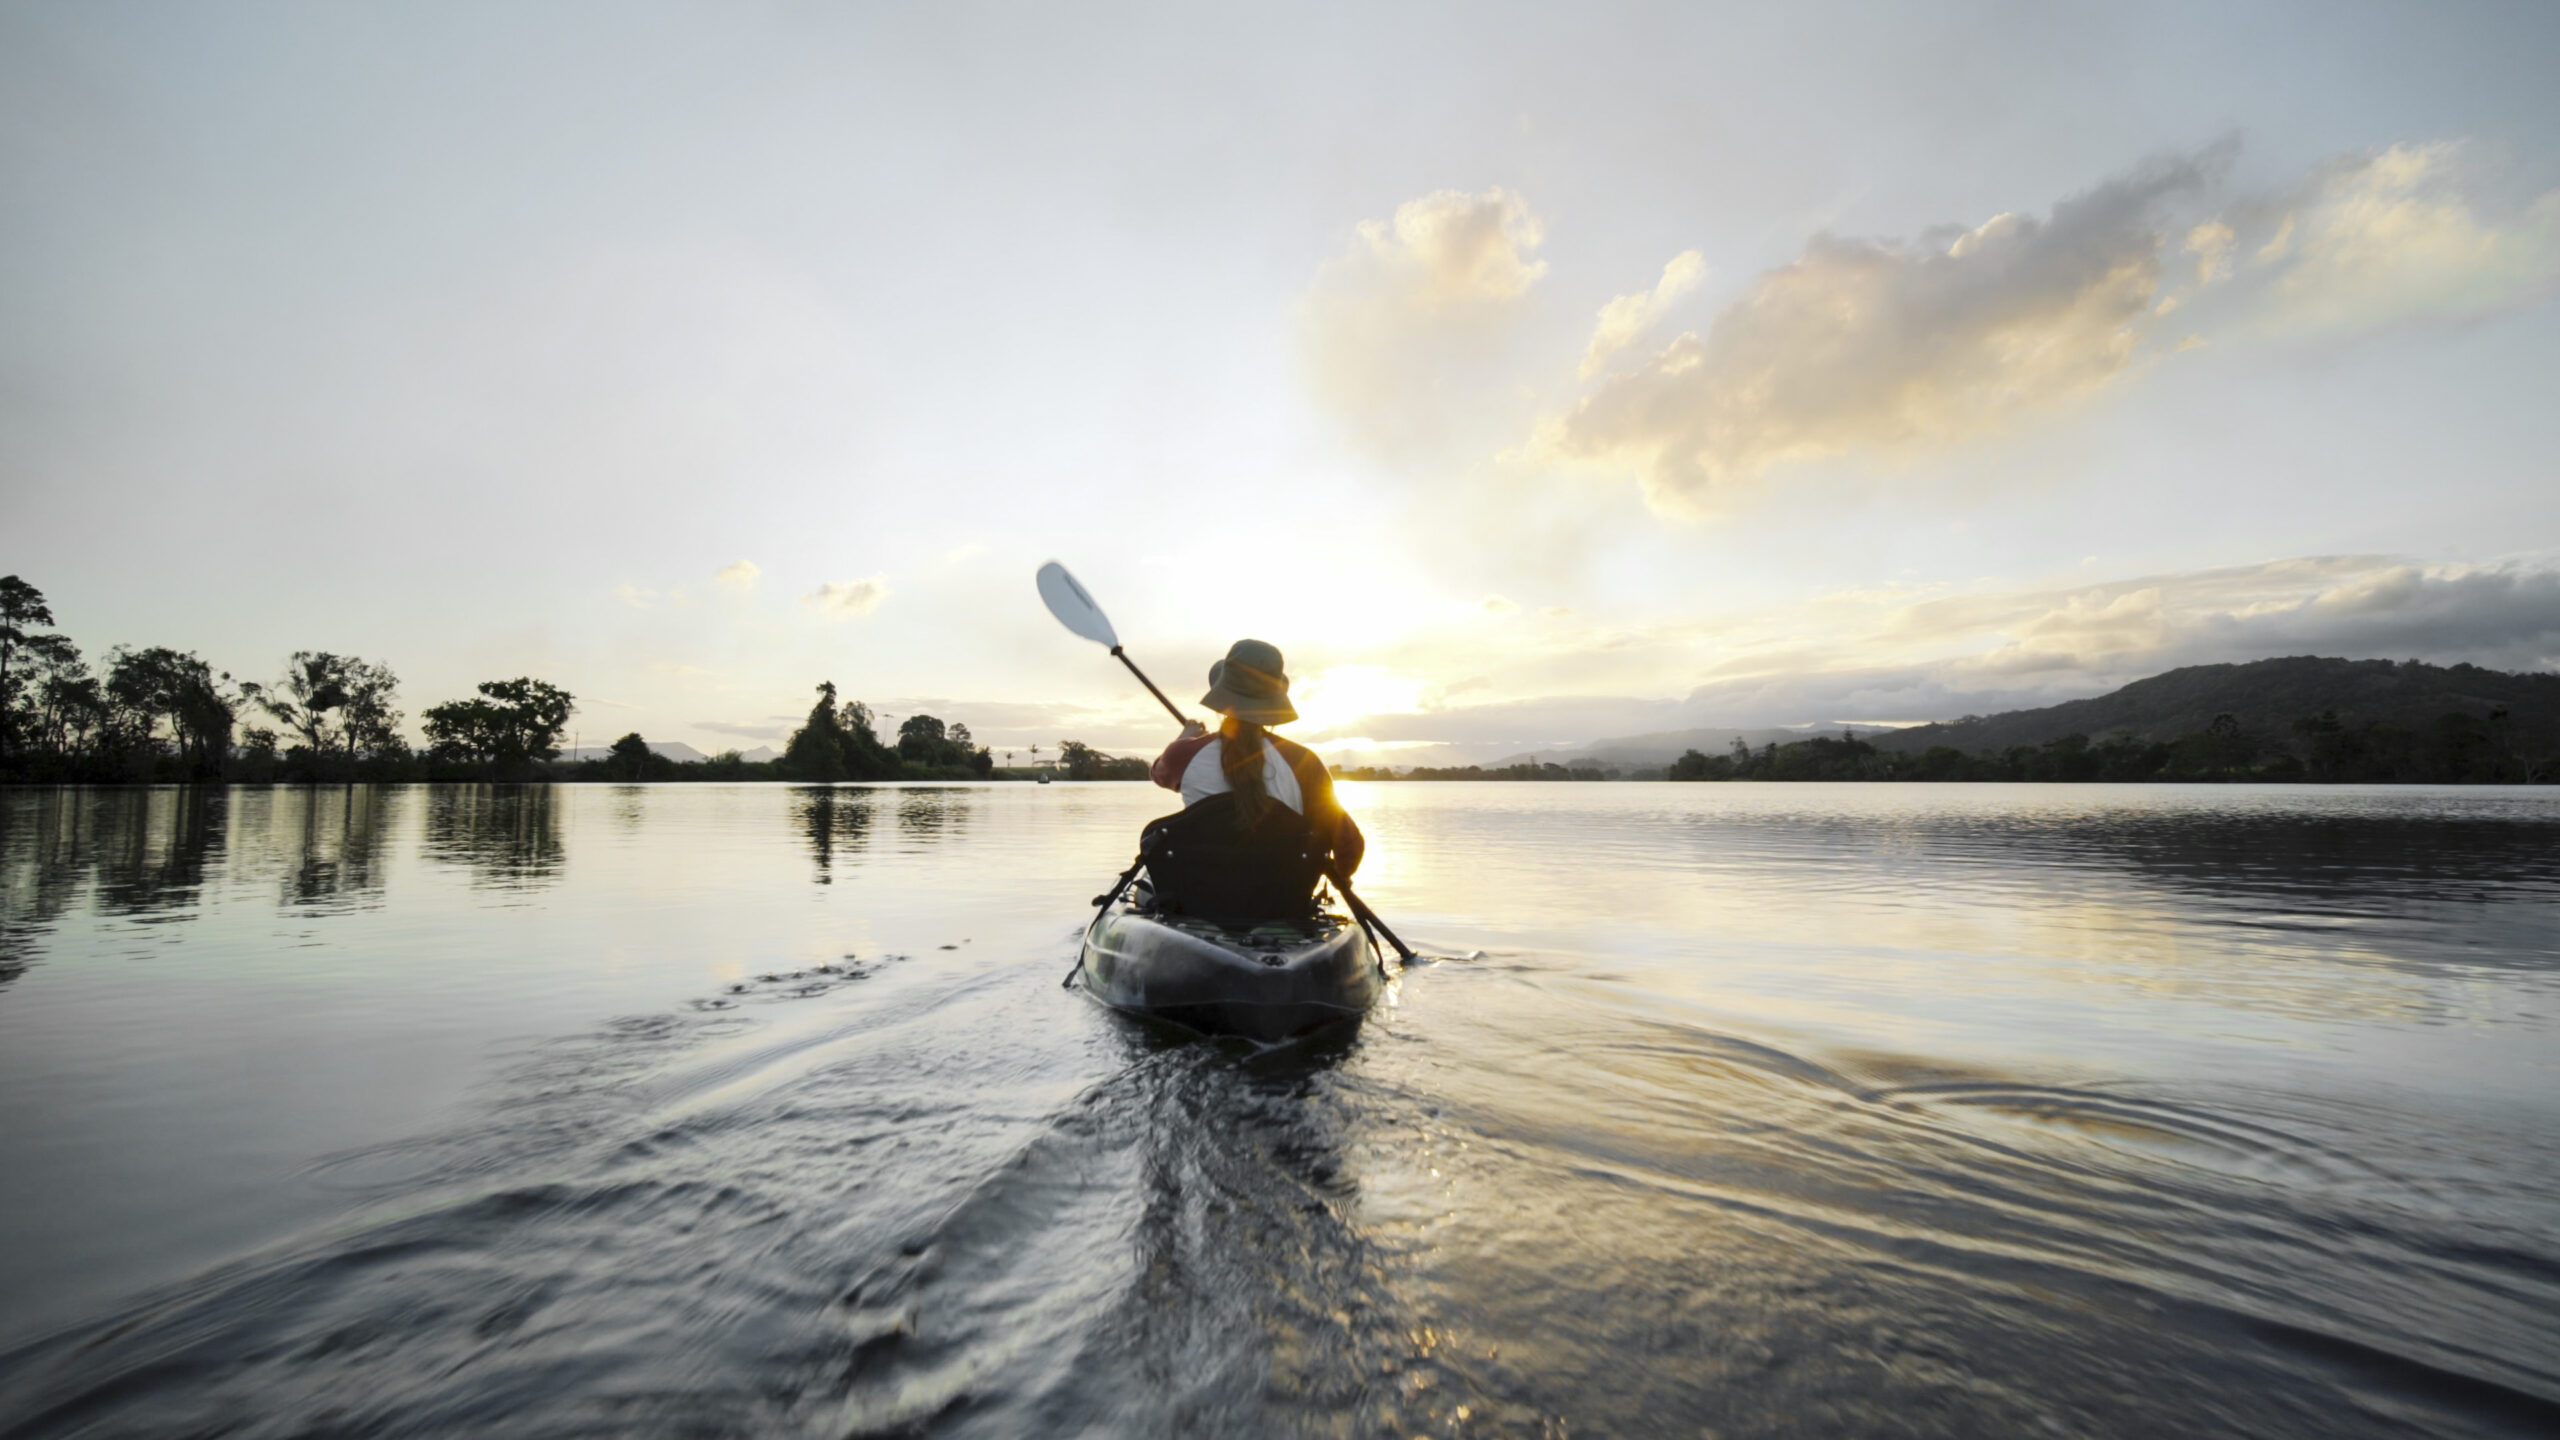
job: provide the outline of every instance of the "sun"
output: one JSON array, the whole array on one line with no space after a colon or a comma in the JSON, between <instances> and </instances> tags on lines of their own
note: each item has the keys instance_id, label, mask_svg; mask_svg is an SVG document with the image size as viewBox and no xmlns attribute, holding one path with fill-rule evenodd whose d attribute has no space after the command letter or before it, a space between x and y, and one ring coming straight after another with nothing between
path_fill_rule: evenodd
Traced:
<instances>
[{"instance_id":1,"label":"sun","mask_svg":"<svg viewBox=\"0 0 2560 1440\"><path fill-rule=\"evenodd\" d=\"M1397 675L1382 665L1338 665L1299 681L1293 688L1293 702L1301 715L1297 725L1307 735L1320 735L1377 715L1418 713L1424 682L1414 677Z\"/></svg>"}]
</instances>

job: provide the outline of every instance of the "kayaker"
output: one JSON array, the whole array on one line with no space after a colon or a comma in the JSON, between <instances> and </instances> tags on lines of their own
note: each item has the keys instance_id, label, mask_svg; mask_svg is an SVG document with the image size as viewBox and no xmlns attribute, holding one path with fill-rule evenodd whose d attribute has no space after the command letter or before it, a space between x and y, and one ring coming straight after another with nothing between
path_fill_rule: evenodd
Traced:
<instances>
[{"instance_id":1,"label":"kayaker","mask_svg":"<svg viewBox=\"0 0 2560 1440\"><path fill-rule=\"evenodd\" d=\"M1330 848L1334 868L1345 877L1355 872L1366 849L1363 834L1337 801L1330 772L1316 753L1265 728L1296 721L1280 650L1264 641L1240 639L1209 671L1209 689L1200 703L1225 717L1215 732L1193 720L1150 767L1155 784L1180 792L1187 809L1214 795L1233 793L1240 817L1250 826L1274 802L1298 813Z\"/></svg>"}]
</instances>

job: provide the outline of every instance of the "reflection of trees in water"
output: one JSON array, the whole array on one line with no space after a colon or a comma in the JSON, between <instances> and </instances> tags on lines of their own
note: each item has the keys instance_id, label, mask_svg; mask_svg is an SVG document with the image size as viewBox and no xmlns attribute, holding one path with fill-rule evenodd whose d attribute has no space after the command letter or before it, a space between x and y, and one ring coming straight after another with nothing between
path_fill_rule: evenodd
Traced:
<instances>
[{"instance_id":1,"label":"reflection of trees in water","mask_svg":"<svg viewBox=\"0 0 2560 1440\"><path fill-rule=\"evenodd\" d=\"M201 893L209 865L220 859L225 837L226 791L217 787L156 788L92 792L98 797L97 907L105 913L185 919Z\"/></svg>"},{"instance_id":2,"label":"reflection of trees in water","mask_svg":"<svg viewBox=\"0 0 2560 1440\"><path fill-rule=\"evenodd\" d=\"M810 787L797 792L797 820L810 845L816 866L815 883L830 884L838 850L843 850L848 863L858 856L872 819L873 793L867 789L841 789L834 787Z\"/></svg>"},{"instance_id":3,"label":"reflection of trees in water","mask_svg":"<svg viewBox=\"0 0 2560 1440\"><path fill-rule=\"evenodd\" d=\"M225 791L215 787L161 787L146 789L44 789L0 795L0 985L12 980L28 966L36 939L49 930L76 897L84 880L95 880L95 907L105 913L150 919L189 919L209 871L223 856L226 827Z\"/></svg>"},{"instance_id":4,"label":"reflection of trees in water","mask_svg":"<svg viewBox=\"0 0 2560 1440\"><path fill-rule=\"evenodd\" d=\"M967 825L974 796L969 790L915 789L902 792L897 810L897 826L901 840L911 849L923 848L941 840L958 838Z\"/></svg>"},{"instance_id":5,"label":"reflection of trees in water","mask_svg":"<svg viewBox=\"0 0 2560 1440\"><path fill-rule=\"evenodd\" d=\"M299 814L295 819L291 862L286 868L282 888L283 904L316 910L374 908L383 902L383 855L401 792L388 786L352 785L301 789L282 793Z\"/></svg>"},{"instance_id":6,"label":"reflection of trees in water","mask_svg":"<svg viewBox=\"0 0 2560 1440\"><path fill-rule=\"evenodd\" d=\"M2515 819L2345 811L2329 814L2296 810L2277 813L2172 813L2098 816L2048 830L2027 829L2003 839L2019 853L2051 859L2104 860L2149 880L2222 900L2430 900L2460 898L2522 898L2521 891L2560 892L2560 824Z\"/></svg>"},{"instance_id":7,"label":"reflection of trees in water","mask_svg":"<svg viewBox=\"0 0 2560 1440\"><path fill-rule=\"evenodd\" d=\"M536 888L555 880L565 858L551 787L544 785L440 784L429 787L423 850L430 859L469 868L475 884L504 888Z\"/></svg>"},{"instance_id":8,"label":"reflection of trees in water","mask_svg":"<svg viewBox=\"0 0 2560 1440\"><path fill-rule=\"evenodd\" d=\"M85 792L47 789L0 792L0 986L14 980L28 966L36 941L64 912L95 854L96 834Z\"/></svg>"}]
</instances>

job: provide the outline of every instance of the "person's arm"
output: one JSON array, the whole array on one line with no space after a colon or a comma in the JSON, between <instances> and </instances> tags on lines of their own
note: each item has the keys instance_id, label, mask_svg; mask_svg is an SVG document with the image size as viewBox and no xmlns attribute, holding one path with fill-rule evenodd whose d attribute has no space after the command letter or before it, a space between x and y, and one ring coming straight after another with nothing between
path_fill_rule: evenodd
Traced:
<instances>
[{"instance_id":1,"label":"person's arm","mask_svg":"<svg viewBox=\"0 0 2560 1440\"><path fill-rule=\"evenodd\" d=\"M1192 760L1211 738L1200 721L1187 721L1182 733L1151 765L1150 774L1153 783L1160 787L1180 791L1184 773Z\"/></svg>"},{"instance_id":2,"label":"person's arm","mask_svg":"<svg viewBox=\"0 0 2560 1440\"><path fill-rule=\"evenodd\" d=\"M1365 853L1365 835L1339 803L1328 768L1320 756L1302 746L1293 746L1289 757L1307 803L1307 818L1320 827L1320 832L1329 839L1336 869L1345 878L1355 873Z\"/></svg>"},{"instance_id":3,"label":"person's arm","mask_svg":"<svg viewBox=\"0 0 2560 1440\"><path fill-rule=\"evenodd\" d=\"M1338 804L1333 807L1333 813L1337 817L1333 840L1333 852L1338 872L1345 877L1355 874L1365 853L1365 837L1355 821Z\"/></svg>"}]
</instances>

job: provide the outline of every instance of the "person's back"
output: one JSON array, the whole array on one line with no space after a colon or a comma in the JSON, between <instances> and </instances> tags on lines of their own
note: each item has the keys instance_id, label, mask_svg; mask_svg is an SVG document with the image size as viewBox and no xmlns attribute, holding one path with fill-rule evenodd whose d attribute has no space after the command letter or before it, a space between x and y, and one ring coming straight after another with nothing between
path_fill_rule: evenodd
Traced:
<instances>
[{"instance_id":1,"label":"person's back","mask_svg":"<svg viewBox=\"0 0 2560 1440\"><path fill-rule=\"evenodd\" d=\"M1320 872L1348 876L1356 870L1365 848L1365 839L1335 797L1330 772L1310 749L1269 733L1266 727L1296 720L1280 651L1264 642L1244 639L1210 670L1210 689L1201 702L1226 717L1215 732L1193 722L1150 768L1154 783L1182 794L1185 813L1150 826L1149 866L1160 902L1178 910L1196 902L1218 908L1273 908L1293 893L1301 911ZM1215 874L1242 867L1267 869L1268 875ZM1184 837L1180 861L1172 851L1172 836ZM1289 916L1242 915L1246 920Z\"/></svg>"}]
</instances>

